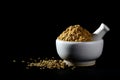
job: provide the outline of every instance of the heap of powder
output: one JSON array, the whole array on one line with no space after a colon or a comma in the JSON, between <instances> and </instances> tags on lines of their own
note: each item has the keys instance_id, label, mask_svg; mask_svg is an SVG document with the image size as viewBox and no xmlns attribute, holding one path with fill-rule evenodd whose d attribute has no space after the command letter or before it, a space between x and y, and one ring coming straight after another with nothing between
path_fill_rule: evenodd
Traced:
<instances>
[{"instance_id":1,"label":"heap of powder","mask_svg":"<svg viewBox=\"0 0 120 80\"><path fill-rule=\"evenodd\" d=\"M72 25L74 26L70 26L57 37L59 40L69 41L82 42L88 41L92 41L92 34L90 32L79 25Z\"/></svg>"},{"instance_id":2,"label":"heap of powder","mask_svg":"<svg viewBox=\"0 0 120 80\"><path fill-rule=\"evenodd\" d=\"M41 60L38 62L29 63L27 66L31 67L35 67L33 66L38 67L41 69L47 69L45 68L50 69L56 69L54 68L59 69L64 69L67 65L62 61L64 60L54 60L50 59L52 60L48 59L50 60Z\"/></svg>"}]
</instances>

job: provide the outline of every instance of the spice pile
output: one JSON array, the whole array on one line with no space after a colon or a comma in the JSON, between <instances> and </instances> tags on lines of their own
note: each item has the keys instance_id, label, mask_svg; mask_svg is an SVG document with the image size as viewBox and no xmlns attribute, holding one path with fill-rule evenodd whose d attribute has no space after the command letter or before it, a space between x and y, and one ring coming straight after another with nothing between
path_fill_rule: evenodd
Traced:
<instances>
[{"instance_id":1,"label":"spice pile","mask_svg":"<svg viewBox=\"0 0 120 80\"><path fill-rule=\"evenodd\" d=\"M40 68L41 69L47 69L45 68L50 69L55 69L53 68L60 69L64 69L67 65L62 61L64 60L54 60L51 59L47 60L41 60L38 62L33 62L28 64L27 66L30 67L34 67L35 66Z\"/></svg>"},{"instance_id":2,"label":"spice pile","mask_svg":"<svg viewBox=\"0 0 120 80\"><path fill-rule=\"evenodd\" d=\"M41 69L64 69L69 68L74 69L75 67L73 66L69 66L64 63L64 61L59 59L60 60L56 59L54 59L53 57L49 59L46 58L44 59L37 58L39 59L35 59L29 58L31 59L27 61L23 60L19 61L22 63L26 63L26 69L30 69L34 67ZM13 60L13 63L17 63L17 60Z\"/></svg>"},{"instance_id":3,"label":"spice pile","mask_svg":"<svg viewBox=\"0 0 120 80\"><path fill-rule=\"evenodd\" d=\"M58 39L66 41L72 41L79 42L92 41L92 34L90 32L79 25L72 25L74 26L70 26L57 37Z\"/></svg>"}]
</instances>

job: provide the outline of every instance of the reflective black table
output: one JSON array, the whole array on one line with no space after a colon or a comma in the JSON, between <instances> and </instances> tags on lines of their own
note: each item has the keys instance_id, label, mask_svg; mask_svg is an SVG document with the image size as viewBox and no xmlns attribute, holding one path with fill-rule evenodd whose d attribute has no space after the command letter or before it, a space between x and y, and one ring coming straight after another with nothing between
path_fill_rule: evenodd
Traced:
<instances>
[{"instance_id":1,"label":"reflective black table","mask_svg":"<svg viewBox=\"0 0 120 80\"><path fill-rule=\"evenodd\" d=\"M103 66L100 66L97 62L96 65L89 67L78 67L74 69L69 68L67 69L68 68L64 69L40 69L36 67L33 67L29 69L26 69L26 63L21 63L20 61L13 63L15 62L11 62L11 60L9 60L8 65L7 67L6 65L5 74L6 77L5 78L9 77L9 79L19 79L23 80L21 79L30 80L79 80L83 79L86 80L90 79L95 80L110 79L108 78L118 79L120 75L119 72L120 74L120 70L119 68L111 67L105 66L105 68L103 64Z\"/></svg>"}]
</instances>

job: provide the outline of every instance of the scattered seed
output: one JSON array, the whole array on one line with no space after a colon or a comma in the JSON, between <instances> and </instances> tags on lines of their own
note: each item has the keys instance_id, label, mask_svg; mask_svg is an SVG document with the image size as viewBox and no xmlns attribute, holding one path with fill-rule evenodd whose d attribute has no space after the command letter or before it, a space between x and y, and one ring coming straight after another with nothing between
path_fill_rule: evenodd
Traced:
<instances>
[{"instance_id":1,"label":"scattered seed","mask_svg":"<svg viewBox=\"0 0 120 80\"><path fill-rule=\"evenodd\" d=\"M63 60L59 60L53 59L53 56L52 59L45 58L44 60L39 60L38 62L34 62L28 63L28 65L26 66L31 67L39 67L39 69L64 69L68 67L64 62Z\"/></svg>"},{"instance_id":2,"label":"scattered seed","mask_svg":"<svg viewBox=\"0 0 120 80\"><path fill-rule=\"evenodd\" d=\"M25 63L25 61L23 60L20 62Z\"/></svg>"},{"instance_id":3,"label":"scattered seed","mask_svg":"<svg viewBox=\"0 0 120 80\"><path fill-rule=\"evenodd\" d=\"M17 60L13 60L14 64L16 61Z\"/></svg>"},{"instance_id":4,"label":"scattered seed","mask_svg":"<svg viewBox=\"0 0 120 80\"><path fill-rule=\"evenodd\" d=\"M29 69L29 67L26 67L26 69Z\"/></svg>"},{"instance_id":5,"label":"scattered seed","mask_svg":"<svg viewBox=\"0 0 120 80\"><path fill-rule=\"evenodd\" d=\"M32 58L30 58L30 61L25 61L25 60L23 60L20 62L25 63L25 62L27 63L26 69L31 69L32 67L36 67L40 69L66 69L66 68L71 68L72 70L75 69L75 67L68 66L67 64L65 64L65 62L63 60L57 60L57 59L55 59L54 57L51 58L50 59L46 58L42 60L37 60L38 58L37 59L32 59ZM16 61L15 59L13 61L15 63ZM40 58L39 59L40 59Z\"/></svg>"}]
</instances>

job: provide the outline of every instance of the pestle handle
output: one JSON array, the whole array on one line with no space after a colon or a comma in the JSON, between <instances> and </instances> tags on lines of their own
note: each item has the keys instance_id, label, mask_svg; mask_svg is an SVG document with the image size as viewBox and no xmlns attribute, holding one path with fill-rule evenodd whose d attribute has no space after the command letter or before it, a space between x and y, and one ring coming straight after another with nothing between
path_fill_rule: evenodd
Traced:
<instances>
[{"instance_id":1,"label":"pestle handle","mask_svg":"<svg viewBox=\"0 0 120 80\"><path fill-rule=\"evenodd\" d=\"M106 25L103 23L102 22L100 26L93 34L93 40L99 40L103 38L106 33L110 30L107 25Z\"/></svg>"}]
</instances>

